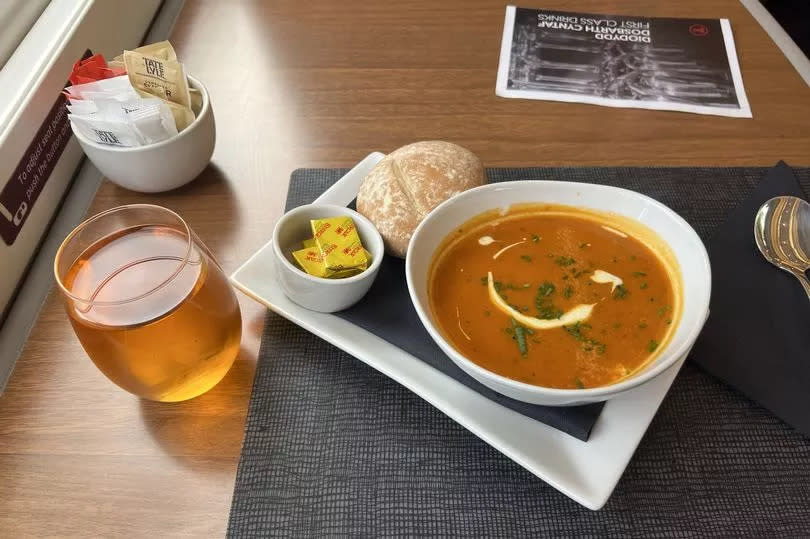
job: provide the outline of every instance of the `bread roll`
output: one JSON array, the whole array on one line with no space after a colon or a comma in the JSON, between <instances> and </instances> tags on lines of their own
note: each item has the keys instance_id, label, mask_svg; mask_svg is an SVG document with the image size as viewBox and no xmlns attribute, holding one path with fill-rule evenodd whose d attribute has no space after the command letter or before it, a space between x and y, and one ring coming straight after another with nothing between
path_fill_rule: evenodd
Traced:
<instances>
[{"instance_id":1,"label":"bread roll","mask_svg":"<svg viewBox=\"0 0 810 539\"><path fill-rule=\"evenodd\" d=\"M416 227L427 214L442 202L461 192L485 183L485 172L477 156L468 150L455 144L442 141L423 141L404 146L392 152L382 159L363 181L357 196L357 210L374 224L384 239L387 253L399 257L404 257L411 237Z\"/></svg>"}]
</instances>

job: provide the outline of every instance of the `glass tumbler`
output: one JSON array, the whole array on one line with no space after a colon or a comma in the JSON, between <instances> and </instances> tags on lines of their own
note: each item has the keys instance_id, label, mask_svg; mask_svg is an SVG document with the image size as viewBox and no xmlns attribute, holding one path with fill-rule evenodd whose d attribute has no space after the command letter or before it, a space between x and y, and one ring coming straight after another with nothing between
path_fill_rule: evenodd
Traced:
<instances>
[{"instance_id":1,"label":"glass tumbler","mask_svg":"<svg viewBox=\"0 0 810 539\"><path fill-rule=\"evenodd\" d=\"M182 401L202 394L218 383L229 370L239 351L241 332L241 313L235 294L222 270L209 251L179 215L163 207L144 204L134 204L111 209L89 218L69 234L58 250L54 264L55 276L71 323L88 356L111 381L127 391L143 398L158 401Z\"/></svg>"}]
</instances>

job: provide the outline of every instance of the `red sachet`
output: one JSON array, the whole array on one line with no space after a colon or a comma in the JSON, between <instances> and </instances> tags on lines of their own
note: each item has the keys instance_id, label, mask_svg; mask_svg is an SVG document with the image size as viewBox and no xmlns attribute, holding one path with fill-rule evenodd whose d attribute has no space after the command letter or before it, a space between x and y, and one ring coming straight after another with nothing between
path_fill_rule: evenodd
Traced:
<instances>
[{"instance_id":1,"label":"red sachet","mask_svg":"<svg viewBox=\"0 0 810 539\"><path fill-rule=\"evenodd\" d=\"M69 77L71 84L76 85L114 77L126 74L126 70L109 68L102 54L96 54L86 59L77 61L73 66L72 72Z\"/></svg>"}]
</instances>

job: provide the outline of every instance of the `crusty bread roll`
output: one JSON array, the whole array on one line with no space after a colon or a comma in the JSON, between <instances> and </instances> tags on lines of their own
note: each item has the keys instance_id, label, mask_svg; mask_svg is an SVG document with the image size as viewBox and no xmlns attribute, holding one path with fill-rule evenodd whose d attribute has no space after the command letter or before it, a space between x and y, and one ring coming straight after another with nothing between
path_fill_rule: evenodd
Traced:
<instances>
[{"instance_id":1,"label":"crusty bread roll","mask_svg":"<svg viewBox=\"0 0 810 539\"><path fill-rule=\"evenodd\" d=\"M363 181L357 196L357 210L374 224L384 239L387 253L399 257L404 257L411 237L416 227L427 214L442 202L461 192L485 183L485 173L479 158L467 149L452 143L441 141L421 141L404 146L392 152L382 159Z\"/></svg>"}]
</instances>

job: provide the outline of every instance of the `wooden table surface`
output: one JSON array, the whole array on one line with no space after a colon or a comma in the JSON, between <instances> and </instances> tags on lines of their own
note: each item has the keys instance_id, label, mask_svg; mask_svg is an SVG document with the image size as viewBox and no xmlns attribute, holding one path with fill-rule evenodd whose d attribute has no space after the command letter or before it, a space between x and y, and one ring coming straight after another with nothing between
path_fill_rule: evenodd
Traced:
<instances>
[{"instance_id":1,"label":"wooden table surface","mask_svg":"<svg viewBox=\"0 0 810 539\"><path fill-rule=\"evenodd\" d=\"M547 0L525 3L551 8L623 14L731 19L746 88L754 116L753 120L500 98L493 94L505 4L492 1L315 2L187 0L171 38L188 70L208 85L217 119L217 145L211 165L194 183L167 194L139 195L104 181L89 212L93 213L124 203L150 202L179 211L230 272L266 241L281 211L291 171L299 167L348 167L373 150L387 151L420 139L447 139L470 148L489 166L595 165L771 165L781 158L794 165L810 165L810 91L764 31L737 0L683 0L676 2L601 0ZM215 389L196 399L175 405L140 401L108 382L84 354L52 290L0 402L0 536L218 536L225 531L265 310L240 294L244 323L242 351L232 370Z\"/></svg>"}]
</instances>

